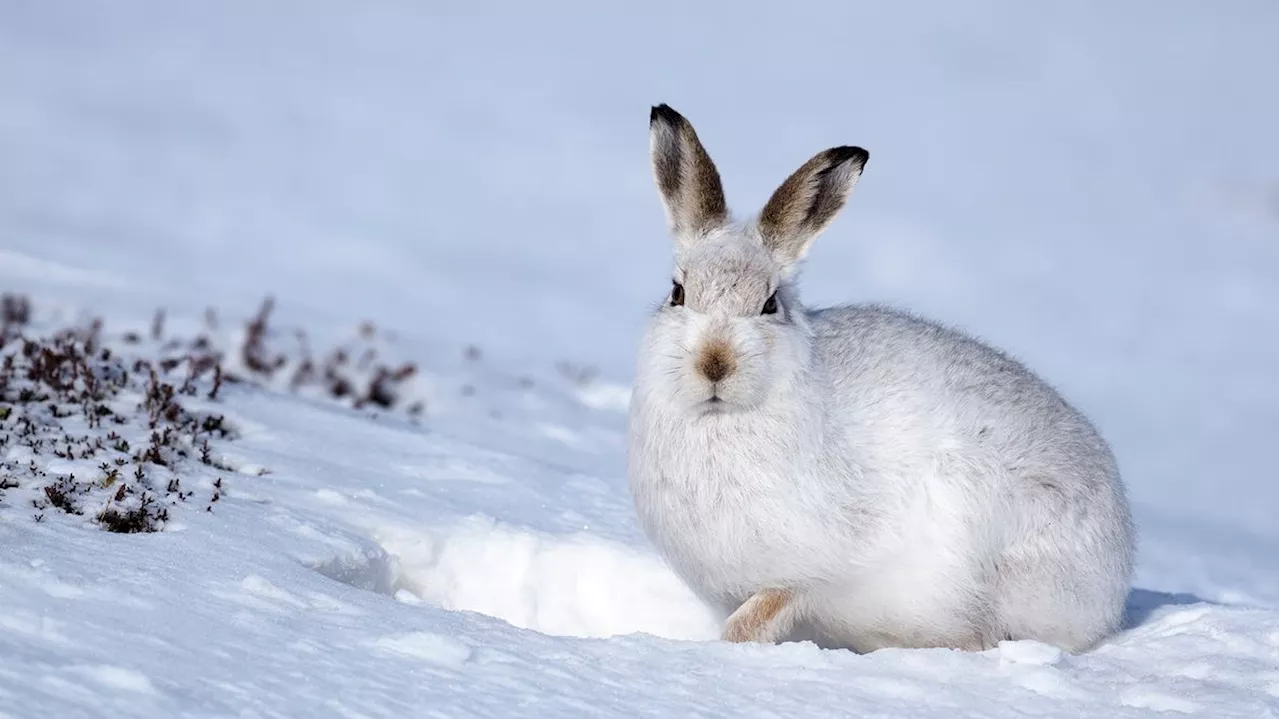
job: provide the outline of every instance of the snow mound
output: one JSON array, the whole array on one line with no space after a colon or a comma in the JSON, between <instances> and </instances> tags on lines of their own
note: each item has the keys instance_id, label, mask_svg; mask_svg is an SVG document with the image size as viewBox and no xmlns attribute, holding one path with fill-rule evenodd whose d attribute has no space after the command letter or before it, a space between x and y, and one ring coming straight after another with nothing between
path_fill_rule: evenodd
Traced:
<instances>
[{"instance_id":1,"label":"snow mound","mask_svg":"<svg viewBox=\"0 0 1280 719\"><path fill-rule=\"evenodd\" d=\"M487 517L472 515L446 530L436 532L388 530L377 539L394 561L396 588L443 609L471 611L495 617L518 627L553 635L584 637L604 637L640 633L675 639L703 640L718 637L718 623L712 615L656 556L587 534L549 535L508 526ZM355 575L366 582L369 575Z\"/></svg>"}]
</instances>

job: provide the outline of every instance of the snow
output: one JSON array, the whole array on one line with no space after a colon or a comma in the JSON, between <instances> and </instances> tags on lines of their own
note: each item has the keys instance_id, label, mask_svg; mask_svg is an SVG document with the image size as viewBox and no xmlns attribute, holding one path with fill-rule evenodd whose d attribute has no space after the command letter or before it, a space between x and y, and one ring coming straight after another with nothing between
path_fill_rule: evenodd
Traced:
<instances>
[{"instance_id":1,"label":"snow","mask_svg":"<svg viewBox=\"0 0 1280 719\"><path fill-rule=\"evenodd\" d=\"M184 408L224 415L237 436L211 444L217 467L192 460L175 469L194 498L174 504L163 532L114 535L84 516L31 510L32 486L4 491L0 514L0 716L1116 716L1278 716L1276 350L1275 4L1077 3L1052 9L1012 2L935 3L926 11L832 3L733 6L532 4L490 9L395 2L357 8L323 2L185 4L130 0L96 8L20 2L0 4L0 290L30 294L38 333L99 314L120 352L122 332L146 333L155 307L167 307L166 333L189 337L201 330L206 304L219 310L218 342L235 348L262 294L275 295L280 326L302 326L316 351L344 340L362 319L377 322L381 353L419 366L404 391L427 407L421 420L268 385L229 384L211 401L207 376ZM1033 642L1007 642L985 653L890 649L863 656L800 644L746 647L718 642L715 623L642 538L626 494L622 458L632 356L645 311L664 294L669 250L647 165L647 107L667 101L693 120L724 175L731 204L746 212L813 151L852 141L873 155L849 209L816 245L803 281L810 302L883 299L968 328L1025 359L1096 419L1118 453L1141 529L1140 563L1125 632L1079 657ZM46 473L96 477L96 461L41 456ZM121 429L132 446L146 445L144 426Z\"/></svg>"}]
</instances>

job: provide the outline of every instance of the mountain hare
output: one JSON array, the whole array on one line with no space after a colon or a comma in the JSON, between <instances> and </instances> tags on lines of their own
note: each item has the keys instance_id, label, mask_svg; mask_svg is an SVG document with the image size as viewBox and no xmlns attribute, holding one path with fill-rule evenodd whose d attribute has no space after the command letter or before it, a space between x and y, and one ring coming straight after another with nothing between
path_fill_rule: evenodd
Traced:
<instances>
[{"instance_id":1,"label":"mountain hare","mask_svg":"<svg viewBox=\"0 0 1280 719\"><path fill-rule=\"evenodd\" d=\"M812 310L801 305L794 282L797 267L810 245L844 205L869 156L864 149L844 145L817 154L781 184L756 218L735 222L727 209L717 169L687 119L662 104L650 112L651 160L675 246L675 266L669 298L654 312L643 338L629 419L628 476L642 526L672 567L702 600L725 616L724 640L766 642L799 639L866 652L885 647L948 647L979 651L1006 639L1035 639L1078 653L1119 628L1131 574L1135 538L1125 494L1111 450L1087 419L1023 365L968 336L898 311L869 305Z\"/></svg>"}]
</instances>

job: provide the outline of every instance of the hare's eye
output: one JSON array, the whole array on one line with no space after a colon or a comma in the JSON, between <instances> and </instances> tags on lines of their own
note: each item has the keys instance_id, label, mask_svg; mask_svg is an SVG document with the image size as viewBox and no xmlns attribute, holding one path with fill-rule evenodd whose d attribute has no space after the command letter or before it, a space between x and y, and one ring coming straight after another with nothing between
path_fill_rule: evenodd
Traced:
<instances>
[{"instance_id":1,"label":"hare's eye","mask_svg":"<svg viewBox=\"0 0 1280 719\"><path fill-rule=\"evenodd\" d=\"M682 306L684 303L684 287L679 283L673 283L673 287L670 298L670 302L672 306Z\"/></svg>"},{"instance_id":2,"label":"hare's eye","mask_svg":"<svg viewBox=\"0 0 1280 719\"><path fill-rule=\"evenodd\" d=\"M775 314L777 311L778 307L777 307L776 292L766 300L762 309L762 314Z\"/></svg>"}]
</instances>

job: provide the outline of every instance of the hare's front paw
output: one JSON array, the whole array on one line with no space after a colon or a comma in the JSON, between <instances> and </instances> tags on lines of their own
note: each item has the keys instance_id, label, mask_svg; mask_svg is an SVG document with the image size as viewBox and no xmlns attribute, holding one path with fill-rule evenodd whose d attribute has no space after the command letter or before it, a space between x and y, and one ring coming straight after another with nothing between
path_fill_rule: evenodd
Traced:
<instances>
[{"instance_id":1,"label":"hare's front paw","mask_svg":"<svg viewBox=\"0 0 1280 719\"><path fill-rule=\"evenodd\" d=\"M722 636L723 640L737 643L748 642L773 643L779 640L790 630L794 615L792 594L788 591L776 589L767 589L756 593L748 599L728 618Z\"/></svg>"}]
</instances>

